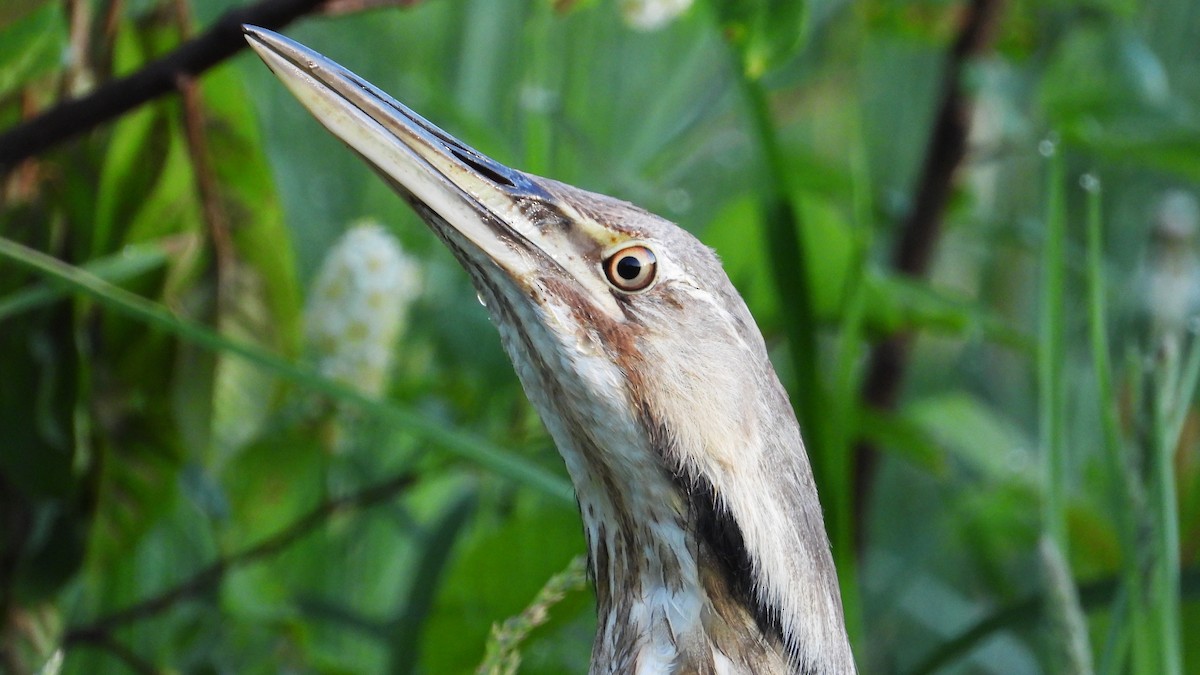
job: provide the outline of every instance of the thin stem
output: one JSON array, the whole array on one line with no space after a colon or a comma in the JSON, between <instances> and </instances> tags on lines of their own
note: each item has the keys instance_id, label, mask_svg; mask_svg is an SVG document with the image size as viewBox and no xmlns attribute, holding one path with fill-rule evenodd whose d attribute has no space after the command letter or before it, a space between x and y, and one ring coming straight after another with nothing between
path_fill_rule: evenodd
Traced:
<instances>
[{"instance_id":1,"label":"thin stem","mask_svg":"<svg viewBox=\"0 0 1200 675\"><path fill-rule=\"evenodd\" d=\"M109 654L116 658L130 671L138 675L160 675L164 672L150 662L136 654L129 646L118 641L110 635L106 633L85 636L76 642L76 647L91 647Z\"/></svg>"},{"instance_id":2,"label":"thin stem","mask_svg":"<svg viewBox=\"0 0 1200 675\"><path fill-rule=\"evenodd\" d=\"M66 632L63 642L65 646L102 640L116 629L154 617L172 608L182 600L199 595L212 588L232 570L278 554L325 523L331 516L353 509L363 509L390 499L413 484L416 479L412 473L403 473L352 494L327 500L279 532L242 551L216 560L189 578L158 594L123 609L104 616L88 624L71 628Z\"/></svg>"},{"instance_id":3,"label":"thin stem","mask_svg":"<svg viewBox=\"0 0 1200 675\"><path fill-rule=\"evenodd\" d=\"M572 559L564 570L552 576L538 593L533 602L520 614L506 620L501 624L494 624L486 647L484 659L476 669L476 675L512 675L517 672L520 662L519 646L532 630L545 623L549 618L549 610L569 594L585 588L587 581L587 560L581 555Z\"/></svg>"},{"instance_id":4,"label":"thin stem","mask_svg":"<svg viewBox=\"0 0 1200 675\"><path fill-rule=\"evenodd\" d=\"M788 191L787 166L770 111L768 96L761 82L741 75L740 79L754 133L767 170L767 183L762 196L763 218L773 279L782 308L781 316L789 342L796 385L792 394L800 421L815 445L809 452L818 480L828 479L828 472L822 464L822 417L818 413L818 402L821 398L821 386L817 361L816 323L808 272L808 257L800 230L798 208Z\"/></svg>"},{"instance_id":5,"label":"thin stem","mask_svg":"<svg viewBox=\"0 0 1200 675\"><path fill-rule=\"evenodd\" d=\"M1180 543L1178 501L1176 489L1175 456L1186 415L1191 406L1200 372L1200 342L1192 338L1183 365L1179 364L1177 358L1170 358L1173 350L1166 350L1169 358L1160 366L1164 376L1155 407L1155 432L1157 436L1154 454L1150 493L1154 496L1156 559L1155 579L1156 591L1152 596L1155 601L1160 631L1157 648L1161 650L1163 672L1167 675L1177 675L1182 672L1180 581L1178 569L1180 562Z\"/></svg>"},{"instance_id":6,"label":"thin stem","mask_svg":"<svg viewBox=\"0 0 1200 675\"><path fill-rule=\"evenodd\" d=\"M825 508L825 520L840 581L847 627L852 636L857 636L860 617L855 570L855 556L850 481L849 454L837 442L830 415L821 408L825 390L819 367L818 324L813 306L808 269L809 256L801 232L799 206L789 189L787 164L772 116L767 93L760 80L750 78L739 68L738 77L746 100L751 122L767 171L766 184L761 197L771 275L781 307L780 315L787 337L795 381L791 394L794 407L805 435L807 451Z\"/></svg>"}]
</instances>

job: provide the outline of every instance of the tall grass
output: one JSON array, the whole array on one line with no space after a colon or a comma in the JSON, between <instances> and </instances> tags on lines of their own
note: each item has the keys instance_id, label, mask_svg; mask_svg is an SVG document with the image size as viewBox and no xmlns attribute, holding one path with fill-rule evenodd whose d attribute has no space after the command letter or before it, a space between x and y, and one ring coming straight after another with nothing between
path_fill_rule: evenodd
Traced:
<instances>
[{"instance_id":1,"label":"tall grass","mask_svg":"<svg viewBox=\"0 0 1200 675\"><path fill-rule=\"evenodd\" d=\"M1091 363L1095 378L1100 412L1103 464L1107 479L1106 497L1122 553L1118 590L1109 606L1109 627L1101 654L1098 673L1182 674L1180 549L1174 456L1200 374L1200 350L1193 339L1182 362L1175 347L1149 342L1144 358L1135 358L1133 367L1126 370L1133 410L1149 410L1130 432L1122 430L1108 335L1107 286L1103 245L1102 189L1098 178L1088 173L1079 180L1086 197L1086 266ZM1143 383L1141 363L1154 363L1148 385ZM1060 172L1052 179L1060 192L1065 179ZM1139 442L1145 462L1130 461L1131 454L1136 458ZM1138 402L1149 396L1148 406Z\"/></svg>"}]
</instances>

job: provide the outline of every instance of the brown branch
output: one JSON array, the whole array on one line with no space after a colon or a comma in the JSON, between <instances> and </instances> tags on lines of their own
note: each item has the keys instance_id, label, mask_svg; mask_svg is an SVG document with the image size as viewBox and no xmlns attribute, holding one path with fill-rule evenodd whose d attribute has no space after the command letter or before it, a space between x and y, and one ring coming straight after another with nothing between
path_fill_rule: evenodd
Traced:
<instances>
[{"instance_id":1,"label":"brown branch","mask_svg":"<svg viewBox=\"0 0 1200 675\"><path fill-rule=\"evenodd\" d=\"M63 639L64 646L102 641L114 630L133 623L151 618L171 608L181 600L202 594L217 585L229 571L256 561L278 554L326 522L331 516L347 510L367 508L391 498L414 483L416 479L412 473L403 473L353 494L327 500L281 531L240 552L218 559L189 578L154 596L123 609L104 616L90 623L68 629Z\"/></svg>"},{"instance_id":2,"label":"brown branch","mask_svg":"<svg viewBox=\"0 0 1200 675\"><path fill-rule=\"evenodd\" d=\"M231 234L230 220L221 198L218 181L208 156L208 146L203 105L200 89L194 78L181 74L177 85L183 100L183 123L186 141L204 219L213 248L217 281L217 306L221 311L226 294L226 287L232 280L232 270L235 260L235 250Z\"/></svg>"},{"instance_id":3,"label":"brown branch","mask_svg":"<svg viewBox=\"0 0 1200 675\"><path fill-rule=\"evenodd\" d=\"M958 35L949 54L943 74L940 104L927 146L925 158L911 209L902 225L893 250L892 265L898 273L920 279L927 275L942 228L943 216L953 190L956 174L965 157L970 126L971 102L962 85L964 70L969 61L990 49L1004 0L971 0L963 14ZM889 410L895 407L907 368L912 334L906 331L895 334L874 346L869 357L861 392L863 403L876 409ZM865 512L878 460L878 450L868 441L860 440L856 447L855 500L855 516L861 549Z\"/></svg>"},{"instance_id":4,"label":"brown branch","mask_svg":"<svg viewBox=\"0 0 1200 675\"><path fill-rule=\"evenodd\" d=\"M231 223L221 198L218 180L209 158L205 111L201 91L194 77L182 74L177 77L176 86L182 96L182 113L184 134L203 216L213 250L216 279L216 306L218 317L224 311L236 255L231 233ZM176 21L183 36L189 39L193 31L189 4L184 0L175 0L173 6Z\"/></svg>"},{"instance_id":5,"label":"brown branch","mask_svg":"<svg viewBox=\"0 0 1200 675\"><path fill-rule=\"evenodd\" d=\"M175 91L177 79L181 76L196 76L247 47L240 26L247 23L272 28L279 28L317 9L325 0L263 0L259 3L226 12L203 34L184 43L167 55L148 64L132 74L105 84L84 97L64 102L34 118L18 124L0 134L0 175L7 173L23 160L114 119L150 100Z\"/></svg>"},{"instance_id":6,"label":"brown branch","mask_svg":"<svg viewBox=\"0 0 1200 675\"><path fill-rule=\"evenodd\" d=\"M943 78L941 103L929 143L913 206L903 226L893 254L893 264L898 272L918 278L926 274L939 236L945 207L951 195L955 175L966 154L971 114L971 101L962 88L964 70L969 61L990 49L1002 6L1002 0L972 0L962 19L961 30L952 48Z\"/></svg>"}]
</instances>

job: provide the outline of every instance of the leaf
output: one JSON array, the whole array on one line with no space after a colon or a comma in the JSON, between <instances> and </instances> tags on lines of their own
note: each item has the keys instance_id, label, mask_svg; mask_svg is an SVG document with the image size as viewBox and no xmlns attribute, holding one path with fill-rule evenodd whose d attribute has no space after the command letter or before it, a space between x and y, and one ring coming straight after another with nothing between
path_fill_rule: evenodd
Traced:
<instances>
[{"instance_id":1,"label":"leaf","mask_svg":"<svg viewBox=\"0 0 1200 675\"><path fill-rule=\"evenodd\" d=\"M227 498L230 512L238 515L222 535L229 549L234 550L255 544L280 531L316 506L325 495L324 471L326 456L318 434L306 426L298 425L253 443L229 463L222 472L220 480Z\"/></svg>"},{"instance_id":2,"label":"leaf","mask_svg":"<svg viewBox=\"0 0 1200 675\"><path fill-rule=\"evenodd\" d=\"M137 213L152 211L146 204L155 200L173 205L188 197L190 193L173 192L161 186L164 167L172 157L169 134L162 104L152 103L125 115L115 124L102 158L91 222L91 239L80 258L93 258L111 253L118 242L126 241L125 231ZM124 28L118 31L113 47L115 63L130 68L142 62L144 55L131 30ZM143 239L157 238L160 232L145 232ZM156 221L161 225L175 224L174 219ZM178 168L179 147L176 143L174 157Z\"/></svg>"},{"instance_id":3,"label":"leaf","mask_svg":"<svg viewBox=\"0 0 1200 675\"><path fill-rule=\"evenodd\" d=\"M926 429L905 416L883 414L876 410L865 407L859 410L857 428L864 438L935 475L943 476L947 475L944 451Z\"/></svg>"},{"instance_id":4,"label":"leaf","mask_svg":"<svg viewBox=\"0 0 1200 675\"><path fill-rule=\"evenodd\" d=\"M1090 146L1099 153L1115 161L1173 173L1191 181L1200 181L1200 128L1184 127L1174 124L1156 124L1143 117L1135 120L1129 120L1130 124L1099 134L1082 129L1065 136L1068 140Z\"/></svg>"},{"instance_id":5,"label":"leaf","mask_svg":"<svg viewBox=\"0 0 1200 675\"><path fill-rule=\"evenodd\" d=\"M77 405L87 397L88 385L79 375L80 355L70 307L61 305L0 320L0 371L6 386L0 386L0 489L0 510L5 524L0 527L0 560L8 571L4 576L4 588L18 604L36 605L58 594L83 562L92 507L86 491L85 471L93 465L86 445L74 442L90 422L88 410ZM0 265L0 283L19 278L11 266Z\"/></svg>"},{"instance_id":6,"label":"leaf","mask_svg":"<svg viewBox=\"0 0 1200 675\"><path fill-rule=\"evenodd\" d=\"M731 0L713 2L726 39L738 52L745 75L752 80L761 78L765 73L794 55L801 48L805 36L808 13L808 2L804 0Z\"/></svg>"},{"instance_id":7,"label":"leaf","mask_svg":"<svg viewBox=\"0 0 1200 675\"><path fill-rule=\"evenodd\" d=\"M521 612L548 578L563 568L567 561L584 550L577 509L547 502L531 493L522 492L510 516L497 526L482 521L460 545L461 553L451 568L439 595L435 610L426 626L422 647L421 664L423 672L468 672L480 662L492 624ZM575 646L580 653L588 653L591 634L587 633L585 642ZM572 613L564 608L560 620Z\"/></svg>"},{"instance_id":8,"label":"leaf","mask_svg":"<svg viewBox=\"0 0 1200 675\"><path fill-rule=\"evenodd\" d=\"M299 353L300 296L290 235L285 225L256 130L255 122L237 73L229 69L216 71L203 84L206 148L218 194L210 195L225 221L208 225L227 229L235 257L217 266L221 284L217 322L222 334L275 353L294 356ZM259 432L279 397L277 376L235 357L218 354L213 389L212 458L216 465Z\"/></svg>"},{"instance_id":9,"label":"leaf","mask_svg":"<svg viewBox=\"0 0 1200 675\"><path fill-rule=\"evenodd\" d=\"M264 296L275 333L270 345L287 356L299 353L301 295L291 239L271 178L271 172L261 149L262 142L257 131L257 121L249 104L242 80L231 70L218 70L205 79L203 87L205 103L210 113L208 138L214 171L221 187L223 204L230 221L234 244L240 259L249 264L264 283Z\"/></svg>"},{"instance_id":10,"label":"leaf","mask_svg":"<svg viewBox=\"0 0 1200 675\"><path fill-rule=\"evenodd\" d=\"M464 528L469 522L478 505L477 489L470 484L453 497L435 522L425 532L423 551L404 598L398 603L399 614L394 617L384 638L391 646L389 652L389 670L394 673L408 673L417 671L421 630L434 608L433 602L449 569L450 554L461 538Z\"/></svg>"},{"instance_id":11,"label":"leaf","mask_svg":"<svg viewBox=\"0 0 1200 675\"><path fill-rule=\"evenodd\" d=\"M587 585L587 557L581 554L572 559L565 569L549 579L528 607L521 613L494 625L486 648L484 661L476 668L476 675L509 675L517 672L521 662L523 645L532 631L545 624L550 617L551 609L570 594L581 590Z\"/></svg>"},{"instance_id":12,"label":"leaf","mask_svg":"<svg viewBox=\"0 0 1200 675\"><path fill-rule=\"evenodd\" d=\"M951 393L914 401L902 410L901 416L939 442L945 450L981 475L988 482L1000 484L1017 484L1035 490L1039 484L1037 467L1033 453L1033 444L1013 421L1005 419L997 412L970 395L962 393Z\"/></svg>"},{"instance_id":13,"label":"leaf","mask_svg":"<svg viewBox=\"0 0 1200 675\"><path fill-rule=\"evenodd\" d=\"M802 227L801 234L804 238L803 246L808 255L809 288L813 297L812 303L815 316L823 321L833 321L842 315L852 277L858 273L859 256L853 228L839 208L828 200L813 195L794 198L800 206Z\"/></svg>"},{"instance_id":14,"label":"leaf","mask_svg":"<svg viewBox=\"0 0 1200 675\"><path fill-rule=\"evenodd\" d=\"M761 325L769 326L777 324L779 311L766 253L766 247L762 240L762 228L755 225L759 220L757 200L751 195L744 195L725 204L712 219L704 231L704 242L719 252L724 269Z\"/></svg>"},{"instance_id":15,"label":"leaf","mask_svg":"<svg viewBox=\"0 0 1200 675\"><path fill-rule=\"evenodd\" d=\"M11 2L5 0L0 6L0 99L4 98L20 87L41 75L57 68L60 64L60 57L66 44L66 28L63 21L60 3L48 3L44 0L27 4L23 7L13 7Z\"/></svg>"},{"instance_id":16,"label":"leaf","mask_svg":"<svg viewBox=\"0 0 1200 675\"><path fill-rule=\"evenodd\" d=\"M136 428L123 429L120 435L108 433L97 450L105 456L100 477L101 486L97 502L96 520L92 529L88 563L92 568L102 570L112 566L118 559L130 555L141 539L171 506L178 492L177 476L181 466L180 458L173 450L178 445L165 442L148 421L156 418L155 410L141 410L137 415L127 414L125 422ZM117 401L108 405L123 406L137 405L131 401Z\"/></svg>"},{"instance_id":17,"label":"leaf","mask_svg":"<svg viewBox=\"0 0 1200 675\"><path fill-rule=\"evenodd\" d=\"M869 329L884 334L891 334L902 331L924 330L943 335L965 336L977 334L999 344L1010 346L1028 351L1032 348L1031 337L1011 327L1007 321L989 311L974 299L934 287L925 282L898 275L874 271L866 277L868 299L866 323Z\"/></svg>"},{"instance_id":18,"label":"leaf","mask_svg":"<svg viewBox=\"0 0 1200 675\"><path fill-rule=\"evenodd\" d=\"M761 220L757 199L747 196L730 201L715 216L704 231L704 241L720 253L724 269L763 326L773 325L778 318L779 304L775 299L775 290L762 229L756 224ZM832 320L840 316L851 271L850 265L855 259L855 243L851 226L840 217L840 212L828 202L815 197L800 199L804 225L801 232L804 237L805 250L820 253L811 257L809 268L809 287L814 295L814 309L821 320Z\"/></svg>"}]
</instances>

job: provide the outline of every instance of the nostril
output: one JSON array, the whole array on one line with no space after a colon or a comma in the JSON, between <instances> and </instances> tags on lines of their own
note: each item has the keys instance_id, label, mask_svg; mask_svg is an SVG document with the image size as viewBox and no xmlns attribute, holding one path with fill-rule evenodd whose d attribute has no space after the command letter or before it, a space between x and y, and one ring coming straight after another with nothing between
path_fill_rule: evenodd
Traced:
<instances>
[{"instance_id":1,"label":"nostril","mask_svg":"<svg viewBox=\"0 0 1200 675\"><path fill-rule=\"evenodd\" d=\"M516 187L515 184L509 177L457 148L449 147L449 149L456 158L483 176L496 183L511 188Z\"/></svg>"}]
</instances>

